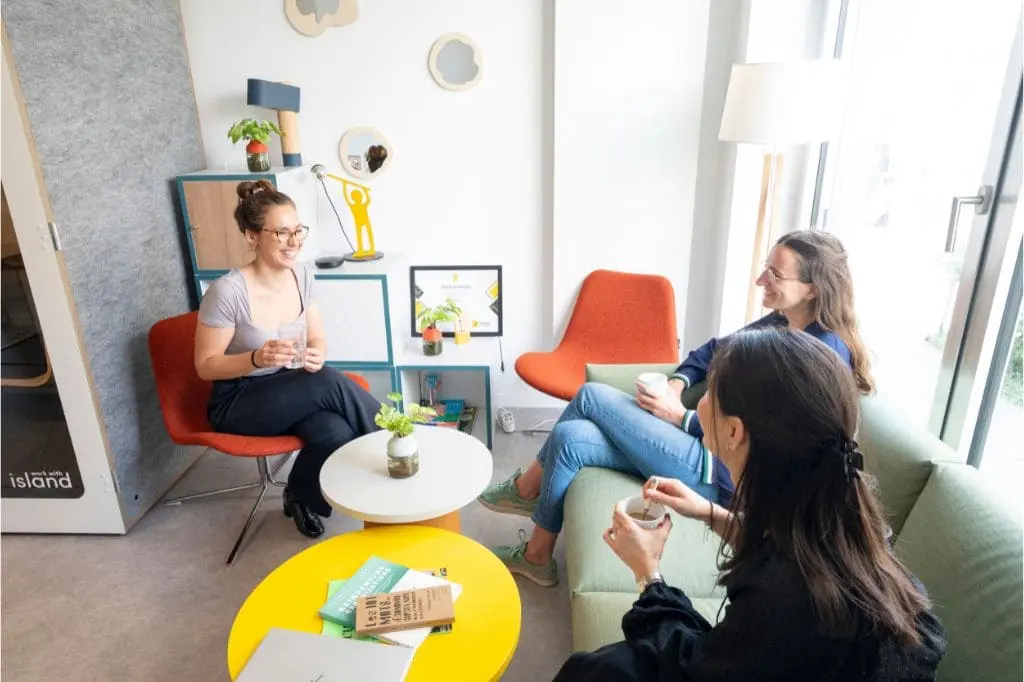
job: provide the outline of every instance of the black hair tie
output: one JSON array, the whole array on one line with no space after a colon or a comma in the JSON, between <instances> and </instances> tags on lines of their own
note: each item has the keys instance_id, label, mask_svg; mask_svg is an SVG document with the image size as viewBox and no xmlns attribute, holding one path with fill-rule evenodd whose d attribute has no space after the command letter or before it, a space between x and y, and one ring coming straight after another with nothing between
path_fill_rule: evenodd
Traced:
<instances>
[{"instance_id":1,"label":"black hair tie","mask_svg":"<svg viewBox=\"0 0 1024 682\"><path fill-rule=\"evenodd\" d=\"M864 458L863 454L859 449L859 445L857 441L840 435L838 438L829 439L825 444L826 449L836 453L842 457L844 478L849 481L858 474L855 472L864 471Z\"/></svg>"},{"instance_id":2,"label":"black hair tie","mask_svg":"<svg viewBox=\"0 0 1024 682\"><path fill-rule=\"evenodd\" d=\"M847 481L857 475L856 472L863 471L864 467L864 457L862 452L858 449L859 445L856 440L843 438L844 442L842 451L844 462L844 476Z\"/></svg>"}]
</instances>

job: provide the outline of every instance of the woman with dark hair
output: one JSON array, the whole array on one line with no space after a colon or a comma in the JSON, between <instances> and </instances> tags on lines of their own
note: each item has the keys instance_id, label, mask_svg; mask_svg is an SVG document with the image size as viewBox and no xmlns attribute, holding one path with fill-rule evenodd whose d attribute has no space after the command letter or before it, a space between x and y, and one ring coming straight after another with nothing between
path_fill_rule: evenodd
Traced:
<instances>
[{"instance_id":1,"label":"woman with dark hair","mask_svg":"<svg viewBox=\"0 0 1024 682\"><path fill-rule=\"evenodd\" d=\"M625 641L570 657L555 679L599 681L665 680L722 681L793 680L902 682L931 680L947 646L942 625L931 612L924 589L894 555L887 542L887 527L853 436L858 424L858 385L839 355L811 336L786 329L740 331L723 342L712 363L708 390L698 407L708 445L716 451L737 484L730 510L703 498L678 480L657 479L644 494L686 517L703 521L721 537L725 551L719 581L729 596L723 619L714 627L702 617L682 591L668 586L659 575L659 560L672 524L668 514L657 530L643 530L632 518L616 509L604 540L633 572L642 594L622 622Z\"/></svg>"},{"instance_id":2,"label":"woman with dark hair","mask_svg":"<svg viewBox=\"0 0 1024 682\"><path fill-rule=\"evenodd\" d=\"M719 340L713 339L689 354L668 381L669 389L662 397L651 397L640 383L634 396L600 383L586 383L567 406L532 465L489 487L477 498L486 507L494 511L531 517L535 525L529 540L521 530L520 543L493 549L510 570L544 586L555 585L558 571L552 554L562 525L565 493L577 473L585 466L609 468L644 478L655 476L680 479L703 496L726 506L734 489L727 470L704 443L702 423L697 412L685 409L681 401L682 391L704 381ZM852 282L844 248L837 238L820 231L802 231L785 234L773 247L756 284L764 288L763 305L773 311L747 328L788 327L803 331L825 343L849 366L862 393L873 391L867 355L857 329Z\"/></svg>"},{"instance_id":3,"label":"woman with dark hair","mask_svg":"<svg viewBox=\"0 0 1024 682\"><path fill-rule=\"evenodd\" d=\"M300 533L315 538L325 531L320 517L330 516L332 509L320 494L319 473L326 458L344 443L377 429L373 419L380 404L352 380L331 368L325 368L326 341L320 309L313 296L313 272L297 262L308 228L300 223L293 200L265 180L238 184L239 202L234 215L238 226L254 255L253 261L216 279L200 302L193 360L199 377L214 383L207 409L210 422L217 431L250 436L298 435L305 445L294 461L284 493L284 513L293 519ZM296 338L282 338L281 329L302 330L306 332L305 348L297 362Z\"/></svg>"}]
</instances>

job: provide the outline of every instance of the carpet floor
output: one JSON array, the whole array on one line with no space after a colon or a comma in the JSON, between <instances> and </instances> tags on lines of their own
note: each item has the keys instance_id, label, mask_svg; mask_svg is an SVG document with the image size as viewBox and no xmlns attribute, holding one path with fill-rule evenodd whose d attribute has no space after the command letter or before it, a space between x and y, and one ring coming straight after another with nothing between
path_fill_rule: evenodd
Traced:
<instances>
[{"instance_id":1,"label":"carpet floor","mask_svg":"<svg viewBox=\"0 0 1024 682\"><path fill-rule=\"evenodd\" d=\"M268 573L292 555L311 545L281 513L278 498L264 502L256 531L233 566L223 564L253 500L241 492L236 497L191 501L179 506L156 506L125 536L4 535L0 541L0 632L2 636L0 674L5 682L31 682L48 679L76 681L143 680L150 682L227 680L226 641L234 616L248 594ZM509 682L550 680L571 651L570 611L562 550L557 551L561 581L555 588L543 588L517 577L521 597L523 626L517 651L503 679ZM172 494L183 494L255 479L254 463L211 453L203 457L178 484ZM529 519L491 513L474 501L462 511L462 533L486 545L514 542L518 528L530 528ZM543 441L543 435L503 434L495 428L494 477L498 481L533 458ZM361 522L335 514L327 523L327 536L361 529ZM556 411L524 410L516 413L521 428Z\"/></svg>"}]
</instances>

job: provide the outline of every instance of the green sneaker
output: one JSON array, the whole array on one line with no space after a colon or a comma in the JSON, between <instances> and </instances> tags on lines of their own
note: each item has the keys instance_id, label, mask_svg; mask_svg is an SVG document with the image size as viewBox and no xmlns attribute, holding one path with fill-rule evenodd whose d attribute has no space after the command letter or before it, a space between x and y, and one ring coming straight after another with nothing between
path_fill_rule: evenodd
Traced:
<instances>
[{"instance_id":1,"label":"green sneaker","mask_svg":"<svg viewBox=\"0 0 1024 682\"><path fill-rule=\"evenodd\" d=\"M477 497L478 501L485 507L496 512L517 515L530 518L533 514L540 497L528 500L521 497L516 486L516 480L525 472L521 467L507 479L489 486Z\"/></svg>"},{"instance_id":2,"label":"green sneaker","mask_svg":"<svg viewBox=\"0 0 1024 682\"><path fill-rule=\"evenodd\" d=\"M520 575L543 587L551 587L556 585L558 581L558 570L556 561L553 559L544 565L537 565L528 561L524 555L528 540L525 531L520 528L519 533L520 542L516 545L511 545L492 547L492 551L503 563L511 573Z\"/></svg>"}]
</instances>

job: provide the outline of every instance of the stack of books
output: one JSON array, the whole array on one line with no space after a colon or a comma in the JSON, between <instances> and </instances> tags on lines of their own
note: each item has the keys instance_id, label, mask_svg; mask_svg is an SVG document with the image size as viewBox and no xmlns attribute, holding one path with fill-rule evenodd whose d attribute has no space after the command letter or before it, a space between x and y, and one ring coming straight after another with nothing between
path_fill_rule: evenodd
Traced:
<instances>
[{"instance_id":1,"label":"stack of books","mask_svg":"<svg viewBox=\"0 0 1024 682\"><path fill-rule=\"evenodd\" d=\"M432 633L451 633L454 620L454 603L461 591L461 586L445 579L447 571L443 568L422 572L372 556L351 578L331 581L328 585L326 603L318 610L324 622L320 634L274 628L269 631L239 675L238 682L279 682L283 680L373 680L377 682L401 682L407 675L416 649Z\"/></svg>"},{"instance_id":2,"label":"stack of books","mask_svg":"<svg viewBox=\"0 0 1024 682\"><path fill-rule=\"evenodd\" d=\"M430 406L436 411L436 415L424 424L431 426L437 426L454 428L458 427L461 417L464 405L464 401L460 399L451 399L447 400L441 400Z\"/></svg>"},{"instance_id":3,"label":"stack of books","mask_svg":"<svg viewBox=\"0 0 1024 682\"><path fill-rule=\"evenodd\" d=\"M350 639L382 642L415 649L432 633L442 634L451 632L454 620L453 604L461 592L461 585L446 580L447 570L443 567L425 572L416 570L376 557L370 557L351 578L331 581L327 589L327 600L318 613L324 621L321 634Z\"/></svg>"},{"instance_id":4,"label":"stack of books","mask_svg":"<svg viewBox=\"0 0 1024 682\"><path fill-rule=\"evenodd\" d=\"M464 400L458 399L440 400L432 406L437 411L437 415L424 424L428 426L436 426L452 428L456 428L471 435L476 422L477 408L466 404Z\"/></svg>"}]
</instances>

